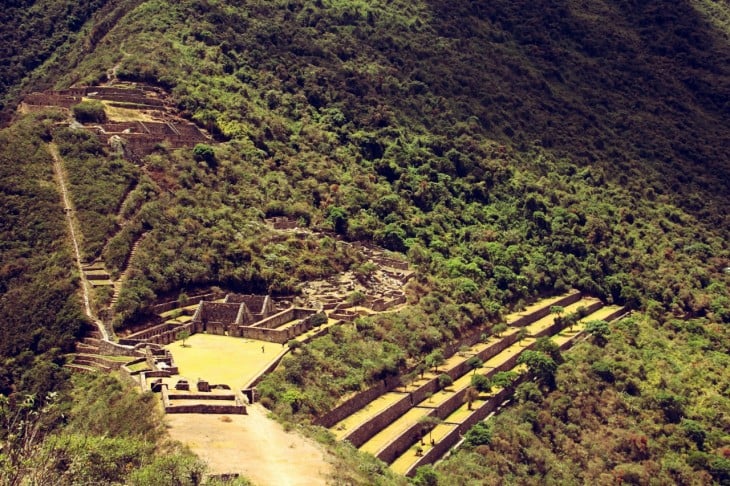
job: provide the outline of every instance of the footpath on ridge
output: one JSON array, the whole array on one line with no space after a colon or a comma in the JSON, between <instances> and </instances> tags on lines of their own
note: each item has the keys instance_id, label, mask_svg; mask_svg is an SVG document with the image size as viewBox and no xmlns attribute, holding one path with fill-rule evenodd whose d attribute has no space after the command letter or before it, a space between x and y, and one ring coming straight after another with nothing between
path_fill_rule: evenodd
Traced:
<instances>
[{"instance_id":1,"label":"footpath on ridge","mask_svg":"<svg viewBox=\"0 0 730 486\"><path fill-rule=\"evenodd\" d=\"M108 341L113 334L94 313L90 303L90 298L89 283L85 275L76 228L79 224L76 220L74 210L68 195L65 173L62 160L59 153L58 148L54 143L48 144L48 150L53 160L53 167L57 180L62 198L63 206L69 228L69 233L71 238L75 256L76 263L79 273L82 285L82 296L84 304L85 313L88 318L94 322L102 339Z\"/></svg>"},{"instance_id":2,"label":"footpath on ridge","mask_svg":"<svg viewBox=\"0 0 730 486\"><path fill-rule=\"evenodd\" d=\"M539 337L550 336L561 349L567 349L582 332L586 323L595 320L611 321L626 312L619 306L604 306L600 300L573 292L540 301L523 311L506 317L507 330L482 342L476 342L454 354L435 370L430 370L409 384L399 382L393 386L364 392L346 401L318 421L322 425L329 428L338 440L347 440L362 451L372 454L390 465L396 473L414 475L416 467L435 462L459 442L468 429L494 412L510 397L516 385L528 378L525 367L517 364L519 357L524 351L532 348ZM472 375L478 373L489 379L501 371L516 371L516 380L502 388L494 385L491 390L468 400L467 391L471 386ZM583 316L567 329L562 319L558 319L550 312L559 306L566 316L573 314ZM447 374L454 382L443 389L438 385L440 374ZM473 369L469 360L475 356L483 362L481 370Z\"/></svg>"}]
</instances>

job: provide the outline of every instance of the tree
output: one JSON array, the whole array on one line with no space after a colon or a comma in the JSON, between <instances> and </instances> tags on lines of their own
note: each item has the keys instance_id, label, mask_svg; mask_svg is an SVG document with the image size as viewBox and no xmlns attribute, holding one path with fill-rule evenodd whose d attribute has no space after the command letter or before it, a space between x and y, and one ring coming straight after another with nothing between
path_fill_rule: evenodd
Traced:
<instances>
[{"instance_id":1,"label":"tree","mask_svg":"<svg viewBox=\"0 0 730 486\"><path fill-rule=\"evenodd\" d=\"M415 370L411 372L404 374L401 377L402 383L404 390L404 392L407 391L408 387L416 378L418 374L419 373Z\"/></svg>"},{"instance_id":2,"label":"tree","mask_svg":"<svg viewBox=\"0 0 730 486\"><path fill-rule=\"evenodd\" d=\"M199 143L194 146L193 151L193 156L196 161L201 162L206 162L210 168L216 168L217 162L214 150L212 147L206 144Z\"/></svg>"},{"instance_id":3,"label":"tree","mask_svg":"<svg viewBox=\"0 0 730 486\"><path fill-rule=\"evenodd\" d=\"M518 364L526 364L530 372L538 379L541 384L551 390L555 388L555 374L557 370L557 366L554 360L543 352L530 350L525 350L518 359Z\"/></svg>"},{"instance_id":4,"label":"tree","mask_svg":"<svg viewBox=\"0 0 730 486\"><path fill-rule=\"evenodd\" d=\"M415 486L438 486L438 476L432 465L425 465L427 466L422 466L417 469L412 481Z\"/></svg>"},{"instance_id":5,"label":"tree","mask_svg":"<svg viewBox=\"0 0 730 486\"><path fill-rule=\"evenodd\" d=\"M472 448L483 445L488 445L491 443L492 435L492 431L490 425L484 422L479 422L468 430L464 437L464 446L468 448Z\"/></svg>"},{"instance_id":6,"label":"tree","mask_svg":"<svg viewBox=\"0 0 730 486\"><path fill-rule=\"evenodd\" d=\"M320 312L316 314L315 314L310 317L310 322L314 328L322 325L328 322L328 318L326 314L324 312Z\"/></svg>"},{"instance_id":7,"label":"tree","mask_svg":"<svg viewBox=\"0 0 730 486\"><path fill-rule=\"evenodd\" d=\"M562 315L565 311L565 307L557 305L552 305L549 310L551 314L555 316L554 322L559 324L562 320Z\"/></svg>"},{"instance_id":8,"label":"tree","mask_svg":"<svg viewBox=\"0 0 730 486\"><path fill-rule=\"evenodd\" d=\"M512 385L512 384L519 376L516 372L512 371L503 371L495 374L492 378L492 384L497 387L501 388L505 388Z\"/></svg>"},{"instance_id":9,"label":"tree","mask_svg":"<svg viewBox=\"0 0 730 486\"><path fill-rule=\"evenodd\" d=\"M587 323L585 329L587 333L591 335L593 340L596 345L603 347L607 342L607 338L611 332L609 326L607 322L603 320L595 320Z\"/></svg>"},{"instance_id":10,"label":"tree","mask_svg":"<svg viewBox=\"0 0 730 486\"><path fill-rule=\"evenodd\" d=\"M493 331L495 335L499 338L500 338L502 333L506 331L508 327L505 323L499 323L493 327Z\"/></svg>"},{"instance_id":11,"label":"tree","mask_svg":"<svg viewBox=\"0 0 730 486\"><path fill-rule=\"evenodd\" d=\"M191 336L190 331L186 328L187 329L183 329L177 333L177 339L182 341L182 347L186 347L186 340Z\"/></svg>"},{"instance_id":12,"label":"tree","mask_svg":"<svg viewBox=\"0 0 730 486\"><path fill-rule=\"evenodd\" d=\"M328 207L328 214L327 219L331 224L336 233L341 234L346 234L348 227L348 215L347 211L343 208L338 206L332 206Z\"/></svg>"},{"instance_id":13,"label":"tree","mask_svg":"<svg viewBox=\"0 0 730 486\"><path fill-rule=\"evenodd\" d=\"M297 350L303 348L303 344L301 341L294 339L290 340L286 344L288 348L292 353Z\"/></svg>"},{"instance_id":14,"label":"tree","mask_svg":"<svg viewBox=\"0 0 730 486\"><path fill-rule=\"evenodd\" d=\"M72 107L73 114L77 121L81 123L104 123L107 119L104 105L100 101L90 100L86 100Z\"/></svg>"},{"instance_id":15,"label":"tree","mask_svg":"<svg viewBox=\"0 0 730 486\"><path fill-rule=\"evenodd\" d=\"M48 433L52 429L53 417L57 414L56 391L47 396L43 406L39 408L34 396L29 395L22 399L18 396L14 397L17 401L0 394L0 430L4 432L0 436L0 483L5 484L25 484L29 478L51 480L42 476L52 475L53 471L47 465L50 461L45 457L43 445ZM30 480L28 484L36 482Z\"/></svg>"},{"instance_id":16,"label":"tree","mask_svg":"<svg viewBox=\"0 0 730 486\"><path fill-rule=\"evenodd\" d=\"M475 387L479 392L485 393L491 391L492 383L490 379L484 375L480 374L473 374L470 381L471 386Z\"/></svg>"},{"instance_id":17,"label":"tree","mask_svg":"<svg viewBox=\"0 0 730 486\"><path fill-rule=\"evenodd\" d=\"M552 358L557 364L561 364L564 360L561 354L559 346L548 336L544 336L537 339L533 348L533 350L542 352L546 354Z\"/></svg>"},{"instance_id":18,"label":"tree","mask_svg":"<svg viewBox=\"0 0 730 486\"><path fill-rule=\"evenodd\" d=\"M526 328L525 327L521 327L518 332L517 337L517 342L520 343L526 338L529 334Z\"/></svg>"},{"instance_id":19,"label":"tree","mask_svg":"<svg viewBox=\"0 0 730 486\"><path fill-rule=\"evenodd\" d=\"M706 437L706 432L702 426L702 424L696 421L687 419L683 419L681 423L682 428L687 437L695 443L697 447L700 451L704 450L704 444Z\"/></svg>"},{"instance_id":20,"label":"tree","mask_svg":"<svg viewBox=\"0 0 730 486\"><path fill-rule=\"evenodd\" d=\"M414 371L416 371L419 375L420 373L420 378L423 379L425 371L428 369L428 365L425 363L419 363L416 367Z\"/></svg>"},{"instance_id":21,"label":"tree","mask_svg":"<svg viewBox=\"0 0 730 486\"><path fill-rule=\"evenodd\" d=\"M482 367L483 365L483 361L477 356L471 356L466 362L467 365L475 374L477 369Z\"/></svg>"},{"instance_id":22,"label":"tree","mask_svg":"<svg viewBox=\"0 0 730 486\"><path fill-rule=\"evenodd\" d=\"M450 375L446 374L447 373L443 373L438 376L438 382L440 389L444 389L453 384L453 380Z\"/></svg>"},{"instance_id":23,"label":"tree","mask_svg":"<svg viewBox=\"0 0 730 486\"><path fill-rule=\"evenodd\" d=\"M427 430L429 434L429 443L433 442L432 441L432 431L435 427L443 422L441 419L435 416L422 416L418 421L419 426L420 424L422 434L424 434ZM421 438L421 442L423 443L423 438Z\"/></svg>"},{"instance_id":24,"label":"tree","mask_svg":"<svg viewBox=\"0 0 730 486\"><path fill-rule=\"evenodd\" d=\"M468 406L468 410L471 411L472 409L472 405L475 400L479 399L479 390L473 386L469 386L465 392L464 399Z\"/></svg>"},{"instance_id":25,"label":"tree","mask_svg":"<svg viewBox=\"0 0 730 486\"><path fill-rule=\"evenodd\" d=\"M433 351L428 355L426 356L425 361L427 367L432 368L434 372L438 372L438 367L445 362L443 354L441 350L438 349Z\"/></svg>"}]
</instances>

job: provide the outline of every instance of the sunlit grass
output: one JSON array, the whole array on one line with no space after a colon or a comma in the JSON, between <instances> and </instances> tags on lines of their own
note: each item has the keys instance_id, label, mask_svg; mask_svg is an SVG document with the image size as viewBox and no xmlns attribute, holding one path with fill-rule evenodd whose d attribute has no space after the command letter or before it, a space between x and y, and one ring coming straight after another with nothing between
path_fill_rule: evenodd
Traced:
<instances>
[{"instance_id":1,"label":"sunlit grass","mask_svg":"<svg viewBox=\"0 0 730 486\"><path fill-rule=\"evenodd\" d=\"M241 387L247 383L273 359L281 352L282 348L279 344L247 339L198 333L186 339L184 348L181 340L166 346L172 353L176 364L179 369L180 376L195 381L200 378L216 384L226 384L234 388Z\"/></svg>"}]
</instances>

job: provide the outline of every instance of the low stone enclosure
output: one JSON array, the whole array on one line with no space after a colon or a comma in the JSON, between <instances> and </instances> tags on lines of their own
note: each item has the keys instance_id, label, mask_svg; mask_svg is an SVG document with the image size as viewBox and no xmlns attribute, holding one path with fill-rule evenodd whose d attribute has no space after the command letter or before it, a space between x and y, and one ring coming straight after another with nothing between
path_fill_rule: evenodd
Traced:
<instances>
[{"instance_id":1,"label":"low stone enclosure","mask_svg":"<svg viewBox=\"0 0 730 486\"><path fill-rule=\"evenodd\" d=\"M173 115L173 110L166 101L166 96L163 91L146 86L121 86L93 86L32 93L26 96L23 101L23 107L30 111L40 108L51 106L69 109L86 99L93 99L105 102L108 106L143 111L147 115L145 121L110 121L103 123L91 123L83 126L88 130L93 131L105 143L109 144L113 138L121 139L125 152L134 157L142 157L152 152L159 144L164 142L172 148L189 147L209 140L197 126L190 122Z\"/></svg>"},{"instance_id":2,"label":"low stone enclosure","mask_svg":"<svg viewBox=\"0 0 730 486\"><path fill-rule=\"evenodd\" d=\"M165 345L177 340L181 332L186 331L191 335L197 333L204 333L253 339L282 344L314 328L317 321L313 316L318 313L317 309L303 308L291 306L281 309L269 296L234 294L228 294L222 303L205 300L200 300L190 321L183 323L172 321L167 321L142 330L119 340L120 344L133 346L144 342Z\"/></svg>"},{"instance_id":3,"label":"low stone enclosure","mask_svg":"<svg viewBox=\"0 0 730 486\"><path fill-rule=\"evenodd\" d=\"M460 440L461 436L472 426L492 413L510 396L517 383L528 378L523 374L511 385L480 396L475 402L467 405L465 396L470 385L472 370L467 360L474 355L484 362L485 377L490 378L500 371L518 370L516 363L521 353L534 346L536 338L550 335L562 350L571 346L587 321L599 319L610 321L624 314L626 309L618 306L605 306L596 299L582 296L576 291L540 302L524 312L508 316L506 322L510 327L499 337L492 336L485 342L479 342L479 337L472 337L454 344L445 356L451 355L438 373L427 372L413 383L394 377L349 398L333 410L319 418L316 423L329 428L339 440L345 440L388 463L398 473L412 475L417 467L437 460ZM565 306L566 313L576 312L580 307L584 317L574 325L576 330L557 335L566 325L549 314L551 306ZM440 389L438 375L443 373L449 375L454 384L446 389ZM434 439L431 444L422 443L419 453L414 447L429 429ZM468 354L456 355L456 349L470 345ZM437 425L423 425L423 417L431 417ZM521 336L520 328L525 328L528 337Z\"/></svg>"},{"instance_id":4,"label":"low stone enclosure","mask_svg":"<svg viewBox=\"0 0 730 486\"><path fill-rule=\"evenodd\" d=\"M205 380L199 380L196 385L197 391L191 391L188 383L184 380L180 380L172 391L165 383L160 386L160 391L164 408L166 413L196 413L219 414L246 414L246 408L240 395L232 391L226 385L209 385Z\"/></svg>"}]
</instances>

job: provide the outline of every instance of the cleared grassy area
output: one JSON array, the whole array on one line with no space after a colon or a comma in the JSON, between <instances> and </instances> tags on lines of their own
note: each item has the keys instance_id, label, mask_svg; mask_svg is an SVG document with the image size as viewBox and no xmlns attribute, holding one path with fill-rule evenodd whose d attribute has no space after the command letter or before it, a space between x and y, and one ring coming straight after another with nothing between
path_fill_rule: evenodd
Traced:
<instances>
[{"instance_id":1,"label":"cleared grassy area","mask_svg":"<svg viewBox=\"0 0 730 486\"><path fill-rule=\"evenodd\" d=\"M108 361L125 363L131 361L129 360L133 359L128 356L124 356L104 355L96 355L103 358Z\"/></svg>"},{"instance_id":2,"label":"cleared grassy area","mask_svg":"<svg viewBox=\"0 0 730 486\"><path fill-rule=\"evenodd\" d=\"M204 379L213 384L226 384L235 389L241 387L250 381L260 370L266 366L281 352L282 346L277 344L261 341L224 336L204 334L199 333L187 338L185 348L180 340L165 347L170 350L179 369L179 375L192 383L196 382L198 378Z\"/></svg>"},{"instance_id":3,"label":"cleared grassy area","mask_svg":"<svg viewBox=\"0 0 730 486\"><path fill-rule=\"evenodd\" d=\"M86 280L94 287L109 286L113 286L113 281L109 280Z\"/></svg>"},{"instance_id":4,"label":"cleared grassy area","mask_svg":"<svg viewBox=\"0 0 730 486\"><path fill-rule=\"evenodd\" d=\"M132 372L134 372L148 370L149 368L146 362L142 362L129 365L126 367Z\"/></svg>"},{"instance_id":5,"label":"cleared grassy area","mask_svg":"<svg viewBox=\"0 0 730 486\"><path fill-rule=\"evenodd\" d=\"M521 343L516 343L496 355L485 362L483 368L487 370L494 368L503 364L515 355L519 354L530 344L535 341L533 338L524 338Z\"/></svg>"},{"instance_id":6,"label":"cleared grassy area","mask_svg":"<svg viewBox=\"0 0 730 486\"><path fill-rule=\"evenodd\" d=\"M150 112L153 110L142 110L134 108L125 108L117 106L111 106L109 101L102 100L107 118L112 121L119 122L125 122L140 121L145 122L160 121Z\"/></svg>"},{"instance_id":7,"label":"cleared grassy area","mask_svg":"<svg viewBox=\"0 0 730 486\"><path fill-rule=\"evenodd\" d=\"M379 413L390 406L397 401L403 398L406 394L390 392L382 395L369 403L358 411L342 420L330 428L338 440L344 437L356 427Z\"/></svg>"},{"instance_id":8,"label":"cleared grassy area","mask_svg":"<svg viewBox=\"0 0 730 486\"><path fill-rule=\"evenodd\" d=\"M87 276L108 276L109 272L104 269L85 269L84 272Z\"/></svg>"},{"instance_id":9,"label":"cleared grassy area","mask_svg":"<svg viewBox=\"0 0 730 486\"><path fill-rule=\"evenodd\" d=\"M444 421L445 422L453 424L459 424L465 421L471 414L485 403L500 389L495 387L493 392L481 394L479 399L472 402L472 410L469 410L467 402L464 404L449 415Z\"/></svg>"}]
</instances>

